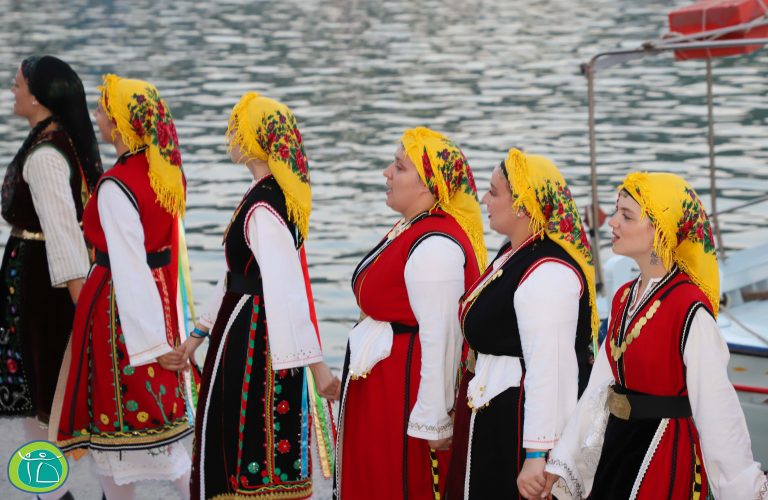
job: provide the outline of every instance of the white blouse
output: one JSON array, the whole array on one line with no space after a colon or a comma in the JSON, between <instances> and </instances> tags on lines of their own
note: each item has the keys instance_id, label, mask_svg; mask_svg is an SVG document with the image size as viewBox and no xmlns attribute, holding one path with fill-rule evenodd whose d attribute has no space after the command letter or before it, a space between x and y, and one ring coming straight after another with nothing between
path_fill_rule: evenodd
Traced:
<instances>
[{"instance_id":1,"label":"white blouse","mask_svg":"<svg viewBox=\"0 0 768 500\"><path fill-rule=\"evenodd\" d=\"M84 239L77 218L75 203L72 197L70 183L70 167L66 158L55 147L43 145L35 149L26 160L23 169L23 178L29 186L33 203L46 239L46 252L52 287L65 287L68 281L86 277L90 263Z\"/></svg>"},{"instance_id":2,"label":"white blouse","mask_svg":"<svg viewBox=\"0 0 768 500\"><path fill-rule=\"evenodd\" d=\"M705 468L715 498L726 500L768 498L768 483L758 464L753 458L748 430L737 395L727 375L727 367L729 356L727 345L714 319L702 308L694 314L682 360L686 367L686 382L694 421L699 434ZM564 431L559 444L552 450L546 470L563 478L552 492L560 498L584 499L591 489L599 459L608 415L606 404L607 389L614 381L604 343L592 371L588 385ZM646 288L645 294L653 288L653 280ZM636 483L633 492L640 487Z\"/></svg>"},{"instance_id":3,"label":"white blouse","mask_svg":"<svg viewBox=\"0 0 768 500\"><path fill-rule=\"evenodd\" d=\"M537 266L518 287L514 295L514 304L526 368L523 439L523 448L550 449L555 445L577 403L579 370L574 346L579 314L579 301L584 289L579 276L574 269L564 264L552 261Z\"/></svg>"},{"instance_id":4,"label":"white blouse","mask_svg":"<svg viewBox=\"0 0 768 500\"><path fill-rule=\"evenodd\" d=\"M173 350L167 340L165 323L161 298L151 271L147 263L147 256L144 244L144 233L139 214L136 208L118 184L107 177L100 185L98 192L98 208L101 225L104 231L108 249L112 279L123 333L131 366L138 366L154 362L156 358Z\"/></svg>"},{"instance_id":5,"label":"white blouse","mask_svg":"<svg viewBox=\"0 0 768 500\"><path fill-rule=\"evenodd\" d=\"M315 327L310 318L307 291L300 259L292 236L280 217L266 204L257 204L248 215L246 221L246 240L260 268L264 296L266 320L269 328L269 342L273 371L305 366L324 360ZM214 295L205 305L199 318L200 325L210 329L215 321L225 292L223 277L217 285Z\"/></svg>"},{"instance_id":6,"label":"white blouse","mask_svg":"<svg viewBox=\"0 0 768 500\"><path fill-rule=\"evenodd\" d=\"M464 272L465 258L462 248L452 240L435 234L426 238L413 250L405 266L404 275L410 304L419 325L419 340L421 347L421 361L420 382L416 402L409 418L407 434L416 438L436 440L452 436L453 424L449 412L453 409L456 373L461 357L462 337L458 316L458 302L464 291Z\"/></svg>"}]
</instances>

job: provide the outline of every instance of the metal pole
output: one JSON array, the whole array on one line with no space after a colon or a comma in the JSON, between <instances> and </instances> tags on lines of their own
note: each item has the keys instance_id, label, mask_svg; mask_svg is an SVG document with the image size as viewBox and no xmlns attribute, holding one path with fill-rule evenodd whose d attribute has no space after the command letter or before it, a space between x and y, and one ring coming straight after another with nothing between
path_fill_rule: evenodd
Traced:
<instances>
[{"instance_id":1,"label":"metal pole","mask_svg":"<svg viewBox=\"0 0 768 500\"><path fill-rule=\"evenodd\" d=\"M588 123L590 158L591 194L591 211L592 247L592 251L596 280L596 287L599 293L603 283L600 254L599 221L599 209L598 186L596 159L595 111L594 90L594 71L591 64L585 64L583 70L587 78L588 92Z\"/></svg>"},{"instance_id":2,"label":"metal pole","mask_svg":"<svg viewBox=\"0 0 768 500\"><path fill-rule=\"evenodd\" d=\"M720 231L716 201L717 200L716 183L715 155L714 144L714 117L713 113L712 68L711 58L706 58L707 103L708 111L708 134L709 160L710 198L711 206L710 213L711 221L714 227L717 244L721 259L725 261L726 255L722 240L722 235Z\"/></svg>"}]
</instances>

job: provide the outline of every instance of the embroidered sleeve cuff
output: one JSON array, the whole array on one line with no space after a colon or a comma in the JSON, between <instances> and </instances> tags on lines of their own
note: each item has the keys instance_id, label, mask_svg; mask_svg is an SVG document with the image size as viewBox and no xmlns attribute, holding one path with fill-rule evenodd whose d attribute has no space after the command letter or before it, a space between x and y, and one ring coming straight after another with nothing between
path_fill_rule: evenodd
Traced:
<instances>
[{"instance_id":1,"label":"embroidered sleeve cuff","mask_svg":"<svg viewBox=\"0 0 768 500\"><path fill-rule=\"evenodd\" d=\"M151 363L156 361L156 358L173 351L172 347L165 343L144 351L138 354L129 356L130 365L135 367Z\"/></svg>"},{"instance_id":2,"label":"embroidered sleeve cuff","mask_svg":"<svg viewBox=\"0 0 768 500\"><path fill-rule=\"evenodd\" d=\"M545 470L560 477L553 487L552 492L557 498L571 498L574 500L582 500L586 494L576 467L572 467L555 457L548 460L546 465Z\"/></svg>"},{"instance_id":3,"label":"embroidered sleeve cuff","mask_svg":"<svg viewBox=\"0 0 768 500\"><path fill-rule=\"evenodd\" d=\"M538 449L552 449L557 443L558 439L545 439L541 438L537 439L527 439L523 438L523 448Z\"/></svg>"},{"instance_id":4,"label":"embroidered sleeve cuff","mask_svg":"<svg viewBox=\"0 0 768 500\"><path fill-rule=\"evenodd\" d=\"M272 362L272 367L273 371L285 370L295 368L305 367L311 364L323 361L323 357L322 352L317 352L315 353L302 354L286 359L276 360L273 355Z\"/></svg>"},{"instance_id":5,"label":"embroidered sleeve cuff","mask_svg":"<svg viewBox=\"0 0 768 500\"><path fill-rule=\"evenodd\" d=\"M408 436L428 440L437 440L451 437L453 432L453 425L451 419L446 419L446 421L438 424L428 424L409 420L407 432Z\"/></svg>"}]
</instances>

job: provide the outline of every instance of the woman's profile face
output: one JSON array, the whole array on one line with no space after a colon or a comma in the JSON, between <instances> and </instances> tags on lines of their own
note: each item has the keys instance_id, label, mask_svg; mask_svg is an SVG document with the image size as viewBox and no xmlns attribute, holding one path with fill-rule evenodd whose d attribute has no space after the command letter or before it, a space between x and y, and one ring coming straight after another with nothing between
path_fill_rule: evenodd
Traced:
<instances>
[{"instance_id":1,"label":"woman's profile face","mask_svg":"<svg viewBox=\"0 0 768 500\"><path fill-rule=\"evenodd\" d=\"M618 197L616 211L610 219L609 224L612 230L612 249L614 253L632 258L636 260L643 260L648 258L653 248L655 230L648 217L643 215L640 205L623 190Z\"/></svg>"},{"instance_id":2,"label":"woman's profile face","mask_svg":"<svg viewBox=\"0 0 768 500\"><path fill-rule=\"evenodd\" d=\"M100 103L99 103L96 108L93 115L99 129L102 139L106 142L112 144L113 142L112 131L114 130L115 126L102 107Z\"/></svg>"},{"instance_id":3,"label":"woman's profile face","mask_svg":"<svg viewBox=\"0 0 768 500\"><path fill-rule=\"evenodd\" d=\"M36 106L35 104L36 100L30 91L28 84L21 71L20 67L16 73L15 77L11 86L11 90L15 97L13 112L17 115L26 118L28 118L34 114Z\"/></svg>"},{"instance_id":4,"label":"woman's profile face","mask_svg":"<svg viewBox=\"0 0 768 500\"><path fill-rule=\"evenodd\" d=\"M386 204L392 209L407 217L413 217L421 206L425 195L431 195L428 189L420 177L418 171L413 163L406 154L401 145L396 151L394 161L384 169L383 174L386 178L387 195Z\"/></svg>"},{"instance_id":5,"label":"woman's profile face","mask_svg":"<svg viewBox=\"0 0 768 500\"><path fill-rule=\"evenodd\" d=\"M513 206L513 199L509 184L504 177L500 167L496 167L492 173L488 192L482 197L482 202L487 207L490 228L501 234L507 235L511 234L517 220L516 215L517 211Z\"/></svg>"}]
</instances>

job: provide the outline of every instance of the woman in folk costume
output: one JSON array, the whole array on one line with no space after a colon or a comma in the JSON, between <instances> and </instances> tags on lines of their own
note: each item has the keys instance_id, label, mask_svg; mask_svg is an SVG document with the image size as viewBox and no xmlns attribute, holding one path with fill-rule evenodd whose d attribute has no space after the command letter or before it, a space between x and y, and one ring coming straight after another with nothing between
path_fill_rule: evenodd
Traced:
<instances>
[{"instance_id":1,"label":"woman in folk costume","mask_svg":"<svg viewBox=\"0 0 768 500\"><path fill-rule=\"evenodd\" d=\"M47 439L47 431L40 426L48 423L59 370L74 316L74 308L89 268L88 252L78 223L82 219L83 205L102 172L99 150L88 113L83 85L75 71L66 62L51 56L32 57L22 61L12 85L15 114L28 120L31 130L6 170L2 191L2 216L12 227L2 263L0 290L3 317L0 321L0 416L28 416L24 424L26 441Z\"/></svg>"},{"instance_id":2,"label":"woman in folk costume","mask_svg":"<svg viewBox=\"0 0 768 500\"><path fill-rule=\"evenodd\" d=\"M315 399L314 383L321 395L338 400L339 383L324 362L316 326L303 245L308 233L311 202L308 162L295 117L287 106L253 92L246 93L232 111L228 132L232 161L245 164L254 178L223 235L227 272L217 287L217 293L207 305L194 332L183 348L190 357L206 336L211 335L198 402L191 496L195 499L237 499L242 498L291 499L309 498L312 494L309 424L312 418L331 432L330 413ZM333 435L320 435L321 454L326 475L330 476Z\"/></svg>"},{"instance_id":3,"label":"woman in folk costume","mask_svg":"<svg viewBox=\"0 0 768 500\"><path fill-rule=\"evenodd\" d=\"M467 443L455 443L451 474L451 486L446 495L448 499L539 498L545 485L544 469L547 451L553 447L577 402L580 378L586 381L589 373L590 343L598 327L591 251L570 189L556 166L547 158L511 149L506 159L492 173L490 189L483 199L488 211L491 228L509 238L489 267L462 298L460 309L462 332L471 349L467 371L474 371L464 399L457 402L457 421L467 421L458 414L472 408L467 430L456 430L457 435L468 435ZM456 488L457 478L463 479Z\"/></svg>"},{"instance_id":4,"label":"woman in folk costume","mask_svg":"<svg viewBox=\"0 0 768 500\"><path fill-rule=\"evenodd\" d=\"M173 348L179 344L179 327L176 312L177 240L178 219L184 213L185 191L178 141L171 114L155 87L146 82L106 74L95 116L103 139L113 144L118 157L116 164L104 174L83 214L84 237L95 249L95 263L82 290L75 316L71 341L64 361L52 414L51 438L65 451L89 447L107 499L131 498L134 481L148 479L173 480L182 496L187 497L190 460L179 440L192 432L187 420L180 372L186 365L182 352Z\"/></svg>"},{"instance_id":5,"label":"woman in folk costume","mask_svg":"<svg viewBox=\"0 0 768 500\"><path fill-rule=\"evenodd\" d=\"M423 127L405 131L393 162L383 171L387 181L387 205L403 217L360 263L353 274L352 287L363 318L350 333L344 372L344 388L340 412L335 494L340 499L432 499L444 483L449 458L456 373L460 362L462 344L457 311L459 298L478 275L486 260L481 216L473 177L465 156L455 143L443 135Z\"/></svg>"},{"instance_id":6,"label":"woman in folk costume","mask_svg":"<svg viewBox=\"0 0 768 500\"><path fill-rule=\"evenodd\" d=\"M759 499L768 497L768 483L752 456L749 435L737 396L727 376L728 348L715 323L719 302L719 275L710 223L697 194L684 180L674 174L637 172L629 174L619 188L617 210L611 219L613 252L634 259L640 269L640 277L622 286L614 296L607 336L596 361L587 388L547 464L548 488L560 477L555 493L558 498L704 499L710 496L719 499Z\"/></svg>"}]
</instances>

